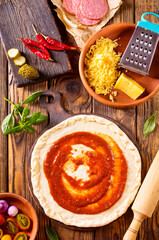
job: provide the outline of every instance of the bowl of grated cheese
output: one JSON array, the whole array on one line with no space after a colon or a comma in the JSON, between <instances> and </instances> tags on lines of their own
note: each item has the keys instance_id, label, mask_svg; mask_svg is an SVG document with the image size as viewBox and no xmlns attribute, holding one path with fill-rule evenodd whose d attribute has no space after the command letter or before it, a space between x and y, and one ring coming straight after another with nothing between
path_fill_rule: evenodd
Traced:
<instances>
[{"instance_id":1,"label":"bowl of grated cheese","mask_svg":"<svg viewBox=\"0 0 159 240\"><path fill-rule=\"evenodd\" d=\"M121 68L117 65L120 61L121 56L124 52L129 41L135 29L136 24L130 23L117 23L105 27L97 32L87 41L82 50L80 55L79 64L79 69L80 77L86 89L89 93L93 97L100 102L109 106L119 108L124 108L133 107L140 104L145 102L152 98L159 90L159 68L156 67L159 65L159 58L157 57L159 54L159 45L156 51L154 59L148 76L144 76ZM135 84L140 84L145 91L135 100L130 97L122 91L114 88L117 81L122 73L126 74L130 80L131 77L135 82Z\"/></svg>"}]
</instances>

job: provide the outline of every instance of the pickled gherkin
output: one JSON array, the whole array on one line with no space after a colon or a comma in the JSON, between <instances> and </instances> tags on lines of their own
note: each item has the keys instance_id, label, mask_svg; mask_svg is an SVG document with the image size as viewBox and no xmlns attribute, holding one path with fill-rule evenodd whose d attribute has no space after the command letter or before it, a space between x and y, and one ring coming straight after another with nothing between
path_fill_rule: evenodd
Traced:
<instances>
[{"instance_id":1,"label":"pickled gherkin","mask_svg":"<svg viewBox=\"0 0 159 240\"><path fill-rule=\"evenodd\" d=\"M26 58L24 56L20 56L14 59L14 64L17 66L21 66L25 64L26 62Z\"/></svg>"},{"instance_id":2,"label":"pickled gherkin","mask_svg":"<svg viewBox=\"0 0 159 240\"><path fill-rule=\"evenodd\" d=\"M12 59L14 59L20 56L21 55L19 50L16 48L12 48L10 49L9 49L7 53L8 53L8 56Z\"/></svg>"},{"instance_id":3,"label":"pickled gherkin","mask_svg":"<svg viewBox=\"0 0 159 240\"><path fill-rule=\"evenodd\" d=\"M39 73L38 70L31 66L27 64L25 64L19 69L18 74L19 74L25 78L29 79L30 80L34 80L38 78L39 77Z\"/></svg>"}]
</instances>

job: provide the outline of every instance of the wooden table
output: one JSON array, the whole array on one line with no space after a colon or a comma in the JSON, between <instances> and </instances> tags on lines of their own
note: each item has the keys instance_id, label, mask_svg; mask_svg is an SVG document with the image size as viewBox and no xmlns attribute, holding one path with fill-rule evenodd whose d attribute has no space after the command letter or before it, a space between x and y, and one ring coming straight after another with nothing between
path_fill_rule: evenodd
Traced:
<instances>
[{"instance_id":1,"label":"wooden table","mask_svg":"<svg viewBox=\"0 0 159 240\"><path fill-rule=\"evenodd\" d=\"M10 112L10 106L3 99L4 96L15 102L21 101L33 92L43 89L54 89L63 93L63 98L64 106L67 111L75 113L96 113L105 115L117 120L130 130L138 142L142 159L142 179L144 178L153 159L159 147L159 125L157 125L154 133L147 137L144 137L142 131L145 120L159 108L159 93L150 101L135 108L125 109L115 109L104 105L91 98L85 90L80 82L76 79L68 80L55 79L49 82L39 84L19 89L15 85L10 71L8 67L7 62L2 45L0 45L0 119L1 123L6 114ZM27 198L35 208L39 218L39 229L37 237L38 240L46 240L45 227L46 224L50 224L57 232L60 240L121 240L131 221L133 215L130 208L123 216L109 225L90 231L78 231L69 229L48 218L40 211L30 193L26 178L27 174L27 167L26 163L31 147L35 140L44 128L46 127L47 123L45 123L36 127L37 131L35 134L28 134L24 133L13 135L8 137L3 135L0 130L0 192L13 192L21 195ZM142 14L149 11L159 13L159 0L123 0L124 2L120 9L115 16L108 24L119 22L137 22ZM144 240L155 240L159 239L159 208L156 208L152 218L144 221L139 232L137 239ZM78 56L73 56L69 55L73 66L74 73L77 73L77 66ZM39 104L37 103L31 105L31 111L36 111L40 109ZM70 36L63 30L66 42L71 41ZM60 29L63 25L58 21ZM46 109L42 109L42 113L46 113Z\"/></svg>"}]
</instances>

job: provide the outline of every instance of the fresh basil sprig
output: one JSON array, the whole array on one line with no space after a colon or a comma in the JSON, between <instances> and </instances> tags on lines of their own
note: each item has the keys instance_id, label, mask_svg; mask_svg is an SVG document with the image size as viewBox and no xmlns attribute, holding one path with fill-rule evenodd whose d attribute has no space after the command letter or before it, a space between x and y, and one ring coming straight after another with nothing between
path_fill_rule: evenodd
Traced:
<instances>
[{"instance_id":1,"label":"fresh basil sprig","mask_svg":"<svg viewBox=\"0 0 159 240\"><path fill-rule=\"evenodd\" d=\"M24 131L31 133L35 132L35 129L31 126L34 125L40 124L44 122L48 119L48 116L44 115L41 114L41 111L34 113L33 113L29 115L30 111L29 107L27 105L25 108L21 105L24 103L29 103L33 102L39 97L42 95L43 91L38 91L29 96L22 104L20 103L19 103L16 105L11 101L5 98L4 99L13 105L13 110L11 114L7 115L3 121L1 126L3 134L5 135L19 132ZM15 125L15 119L14 114L19 116L20 118L20 119L17 123L17 125Z\"/></svg>"},{"instance_id":2,"label":"fresh basil sprig","mask_svg":"<svg viewBox=\"0 0 159 240\"><path fill-rule=\"evenodd\" d=\"M153 132L156 126L156 117L157 111L147 119L145 123L143 128L143 132L144 136L148 136L149 134Z\"/></svg>"},{"instance_id":3,"label":"fresh basil sprig","mask_svg":"<svg viewBox=\"0 0 159 240\"><path fill-rule=\"evenodd\" d=\"M49 239L50 240L59 240L58 236L55 230L54 231L51 227L47 226L46 227L46 232Z\"/></svg>"}]
</instances>

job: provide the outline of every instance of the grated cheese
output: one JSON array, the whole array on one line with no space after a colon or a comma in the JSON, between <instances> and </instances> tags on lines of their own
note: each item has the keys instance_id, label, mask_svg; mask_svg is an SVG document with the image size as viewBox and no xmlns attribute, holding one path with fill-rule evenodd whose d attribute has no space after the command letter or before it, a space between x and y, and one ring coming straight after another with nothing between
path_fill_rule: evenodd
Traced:
<instances>
[{"instance_id":1,"label":"grated cheese","mask_svg":"<svg viewBox=\"0 0 159 240\"><path fill-rule=\"evenodd\" d=\"M120 71L118 71L118 61L119 63L121 57L121 53L117 54L114 50L118 45L117 40L112 41L111 39L102 37L96 41L96 44L92 45L86 55L85 62L85 75L89 84L94 90L97 94L102 94L107 95L105 94L110 93L117 79L120 75Z\"/></svg>"}]
</instances>

